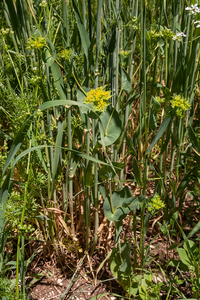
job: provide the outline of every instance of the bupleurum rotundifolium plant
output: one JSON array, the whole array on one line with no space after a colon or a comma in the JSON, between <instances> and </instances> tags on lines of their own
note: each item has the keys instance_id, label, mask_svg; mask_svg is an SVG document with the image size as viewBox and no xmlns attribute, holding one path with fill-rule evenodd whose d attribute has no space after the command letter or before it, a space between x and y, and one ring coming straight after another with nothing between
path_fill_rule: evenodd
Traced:
<instances>
[{"instance_id":1,"label":"bupleurum rotundifolium plant","mask_svg":"<svg viewBox=\"0 0 200 300\"><path fill-rule=\"evenodd\" d=\"M100 88L90 90L87 94L87 96L84 100L84 103L87 104L92 104L93 106L93 110L96 111L104 112L106 108L110 103L109 100L112 96L109 91L104 91L106 90L102 87L98 87Z\"/></svg>"},{"instance_id":2,"label":"bupleurum rotundifolium plant","mask_svg":"<svg viewBox=\"0 0 200 300\"><path fill-rule=\"evenodd\" d=\"M41 36L33 36L29 38L27 44L26 43L26 48L30 50L35 49L41 50L46 44L46 38Z\"/></svg>"},{"instance_id":3,"label":"bupleurum rotundifolium plant","mask_svg":"<svg viewBox=\"0 0 200 300\"><path fill-rule=\"evenodd\" d=\"M176 113L177 117L182 118L184 117L184 113L188 110L190 109L191 105L188 100L183 97L180 96L182 95L177 95L173 97L172 100L170 100L171 105L174 110L174 108L176 109Z\"/></svg>"},{"instance_id":4,"label":"bupleurum rotundifolium plant","mask_svg":"<svg viewBox=\"0 0 200 300\"><path fill-rule=\"evenodd\" d=\"M147 203L147 210L148 210L150 214L154 214L157 211L165 207L165 205L163 201L161 199L159 195L159 194L156 193L153 197L151 197L149 201Z\"/></svg>"}]
</instances>

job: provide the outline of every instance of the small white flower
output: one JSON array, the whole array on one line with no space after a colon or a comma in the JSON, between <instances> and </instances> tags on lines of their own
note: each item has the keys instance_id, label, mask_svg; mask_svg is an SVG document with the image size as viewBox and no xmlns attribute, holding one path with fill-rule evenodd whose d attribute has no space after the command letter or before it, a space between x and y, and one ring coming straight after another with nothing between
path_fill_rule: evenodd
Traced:
<instances>
[{"instance_id":1,"label":"small white flower","mask_svg":"<svg viewBox=\"0 0 200 300\"><path fill-rule=\"evenodd\" d=\"M33 70L36 71L37 69L37 67L33 67Z\"/></svg>"},{"instance_id":2,"label":"small white flower","mask_svg":"<svg viewBox=\"0 0 200 300\"><path fill-rule=\"evenodd\" d=\"M180 32L176 34L172 39L175 41L181 41L182 37L186 37L186 35L182 32Z\"/></svg>"},{"instance_id":3,"label":"small white flower","mask_svg":"<svg viewBox=\"0 0 200 300\"><path fill-rule=\"evenodd\" d=\"M195 14L200 13L200 8L196 5L198 4L194 4L194 5L189 6L191 7L187 7L184 9L189 11L189 13L191 13L193 15L197 15Z\"/></svg>"},{"instance_id":4,"label":"small white flower","mask_svg":"<svg viewBox=\"0 0 200 300\"><path fill-rule=\"evenodd\" d=\"M200 21L195 21L194 24L197 24L196 28L199 28L200 26Z\"/></svg>"}]
</instances>

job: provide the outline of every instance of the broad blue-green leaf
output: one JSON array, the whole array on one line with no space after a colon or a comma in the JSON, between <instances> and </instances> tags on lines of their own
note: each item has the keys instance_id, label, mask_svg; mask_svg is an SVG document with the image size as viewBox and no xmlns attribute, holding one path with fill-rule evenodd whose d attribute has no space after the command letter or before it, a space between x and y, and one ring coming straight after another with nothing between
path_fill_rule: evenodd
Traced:
<instances>
[{"instance_id":1,"label":"broad blue-green leaf","mask_svg":"<svg viewBox=\"0 0 200 300\"><path fill-rule=\"evenodd\" d=\"M120 274L119 274L120 272L130 276L132 267L131 262L131 244L129 243L122 243L121 246L121 256L118 248L114 248L110 257L110 268L113 275L118 278Z\"/></svg>"},{"instance_id":2,"label":"broad blue-green leaf","mask_svg":"<svg viewBox=\"0 0 200 300\"><path fill-rule=\"evenodd\" d=\"M112 273L118 280L123 289L131 295L135 295L137 293L138 289L138 282L133 282L132 277L132 272L131 251L131 244L129 243L121 243L121 247L120 252L118 247L113 249L112 252L110 259L110 269Z\"/></svg>"},{"instance_id":3,"label":"broad blue-green leaf","mask_svg":"<svg viewBox=\"0 0 200 300\"><path fill-rule=\"evenodd\" d=\"M100 144L107 146L108 146L116 142L116 141L119 137L121 132L121 121L119 116L116 110L113 111L113 107L109 106L106 111L100 115L101 126L99 126L100 131L101 135L98 136L98 140ZM104 141L101 140L104 139Z\"/></svg>"},{"instance_id":4,"label":"broad blue-green leaf","mask_svg":"<svg viewBox=\"0 0 200 300\"><path fill-rule=\"evenodd\" d=\"M147 154L151 151L158 141L162 136L171 120L171 116L166 116L160 126L157 133L150 146L147 152Z\"/></svg>"},{"instance_id":5,"label":"broad blue-green leaf","mask_svg":"<svg viewBox=\"0 0 200 300\"><path fill-rule=\"evenodd\" d=\"M103 205L105 215L109 221L113 221L117 222L122 220L126 217L129 212L133 210L134 209L130 208L133 203L137 201L132 195L131 191L130 190L126 185L122 190L113 192L112 195L112 199L110 197L110 195L107 197L106 198L104 202L104 207ZM112 211L111 202L111 200L112 200L113 210L115 211ZM127 201L130 204L126 205L123 204L127 204ZM136 206L134 207L133 205L133 208L136 208Z\"/></svg>"}]
</instances>

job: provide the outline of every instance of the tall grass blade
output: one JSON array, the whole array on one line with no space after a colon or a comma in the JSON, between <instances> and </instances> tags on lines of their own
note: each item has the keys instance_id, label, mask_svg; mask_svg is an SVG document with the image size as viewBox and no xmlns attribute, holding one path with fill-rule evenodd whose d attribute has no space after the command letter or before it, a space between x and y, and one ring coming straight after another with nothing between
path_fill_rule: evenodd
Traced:
<instances>
[{"instance_id":1,"label":"tall grass blade","mask_svg":"<svg viewBox=\"0 0 200 300\"><path fill-rule=\"evenodd\" d=\"M88 56L88 52L90 45L90 41L89 36L87 32L83 23L82 23L80 15L78 9L76 5L75 0L72 0L73 6L78 28L80 35L82 43L86 57Z\"/></svg>"},{"instance_id":2,"label":"tall grass blade","mask_svg":"<svg viewBox=\"0 0 200 300\"><path fill-rule=\"evenodd\" d=\"M147 154L151 151L158 141L162 136L163 135L171 120L171 116L166 116L160 126L155 137L152 142L147 152Z\"/></svg>"}]
</instances>

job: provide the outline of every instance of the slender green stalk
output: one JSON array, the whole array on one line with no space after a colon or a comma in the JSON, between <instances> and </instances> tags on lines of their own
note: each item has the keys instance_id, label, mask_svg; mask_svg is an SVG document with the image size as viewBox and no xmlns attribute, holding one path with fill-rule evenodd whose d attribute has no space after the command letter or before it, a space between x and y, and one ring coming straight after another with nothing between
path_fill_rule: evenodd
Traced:
<instances>
[{"instance_id":1,"label":"slender green stalk","mask_svg":"<svg viewBox=\"0 0 200 300\"><path fill-rule=\"evenodd\" d=\"M141 78L141 83L140 83L143 87L143 93L141 96L140 102L142 101L140 108L140 124L142 124L142 117L144 117L144 125L145 135L144 139L145 149L145 157L143 158L144 164L143 188L143 195L147 194L146 193L147 172L147 155L146 155L148 144L147 120L146 107L146 33L145 35L146 27L146 12L145 1L141 1L141 57L142 61ZM141 168L141 161L142 157L141 146L140 149L140 172L142 171ZM140 140L142 136L142 132L140 132Z\"/></svg>"},{"instance_id":2,"label":"slender green stalk","mask_svg":"<svg viewBox=\"0 0 200 300\"><path fill-rule=\"evenodd\" d=\"M72 236L75 237L74 219L73 202L73 160L71 152L69 150L69 158L68 156L69 164L69 194L70 206L71 224ZM72 149L72 137L71 132L72 134L71 119L71 107L68 111L67 119L68 125L68 145L69 149Z\"/></svg>"},{"instance_id":3,"label":"slender green stalk","mask_svg":"<svg viewBox=\"0 0 200 300\"><path fill-rule=\"evenodd\" d=\"M111 210L113 214L115 213L112 200L112 181L110 178L109 183L109 188L110 198L110 202Z\"/></svg>"},{"instance_id":4,"label":"slender green stalk","mask_svg":"<svg viewBox=\"0 0 200 300\"><path fill-rule=\"evenodd\" d=\"M145 232L144 217L145 219L144 214L144 209L145 209L144 205L142 205L141 210L141 221L140 236L140 264L142 265L140 265L143 271L144 265L144 247L145 235L144 230Z\"/></svg>"},{"instance_id":5,"label":"slender green stalk","mask_svg":"<svg viewBox=\"0 0 200 300\"><path fill-rule=\"evenodd\" d=\"M86 189L85 207L85 215L86 233L86 248L88 251L88 248L90 240L90 187L87 186ZM91 118L87 117L87 124L86 141L86 153L89 157L90 149L90 119ZM87 160L86 163L86 167L90 166L89 165L89 160Z\"/></svg>"},{"instance_id":6,"label":"slender green stalk","mask_svg":"<svg viewBox=\"0 0 200 300\"><path fill-rule=\"evenodd\" d=\"M95 215L95 219L94 238L94 242L91 254L92 257L92 255L96 246L98 239L97 230L98 232L99 222L99 217L98 208L99 204L98 195L98 167L97 163L94 163L94 197ZM96 29L97 27L96 36L96 54L95 75L95 88L99 87L98 86L98 76L99 72L98 68L99 60L100 42L101 34L101 16L102 4L102 0L100 0L99 2L98 0L97 13L97 22ZM98 124L97 120L93 119L92 122L93 145L93 149L95 148L97 141L97 128ZM95 158L98 159L98 155L99 154L95 153Z\"/></svg>"},{"instance_id":7,"label":"slender green stalk","mask_svg":"<svg viewBox=\"0 0 200 300\"><path fill-rule=\"evenodd\" d=\"M21 241L21 260L20 258L21 268L20 274L21 280L21 284L22 288L21 290L23 297L24 300L25 300L25 270L24 263L25 259L24 250L24 230L23 226L25 213L25 210L27 202L27 192L30 176L30 161L31 153L29 153L28 157L27 168L26 172L27 178L25 186L24 195L24 201L21 219L20 226L21 233L18 234L17 249L17 253L16 272L16 292L17 300L19 300L19 263L20 243L20 239ZM29 148L31 148L31 142L30 140Z\"/></svg>"}]
</instances>

